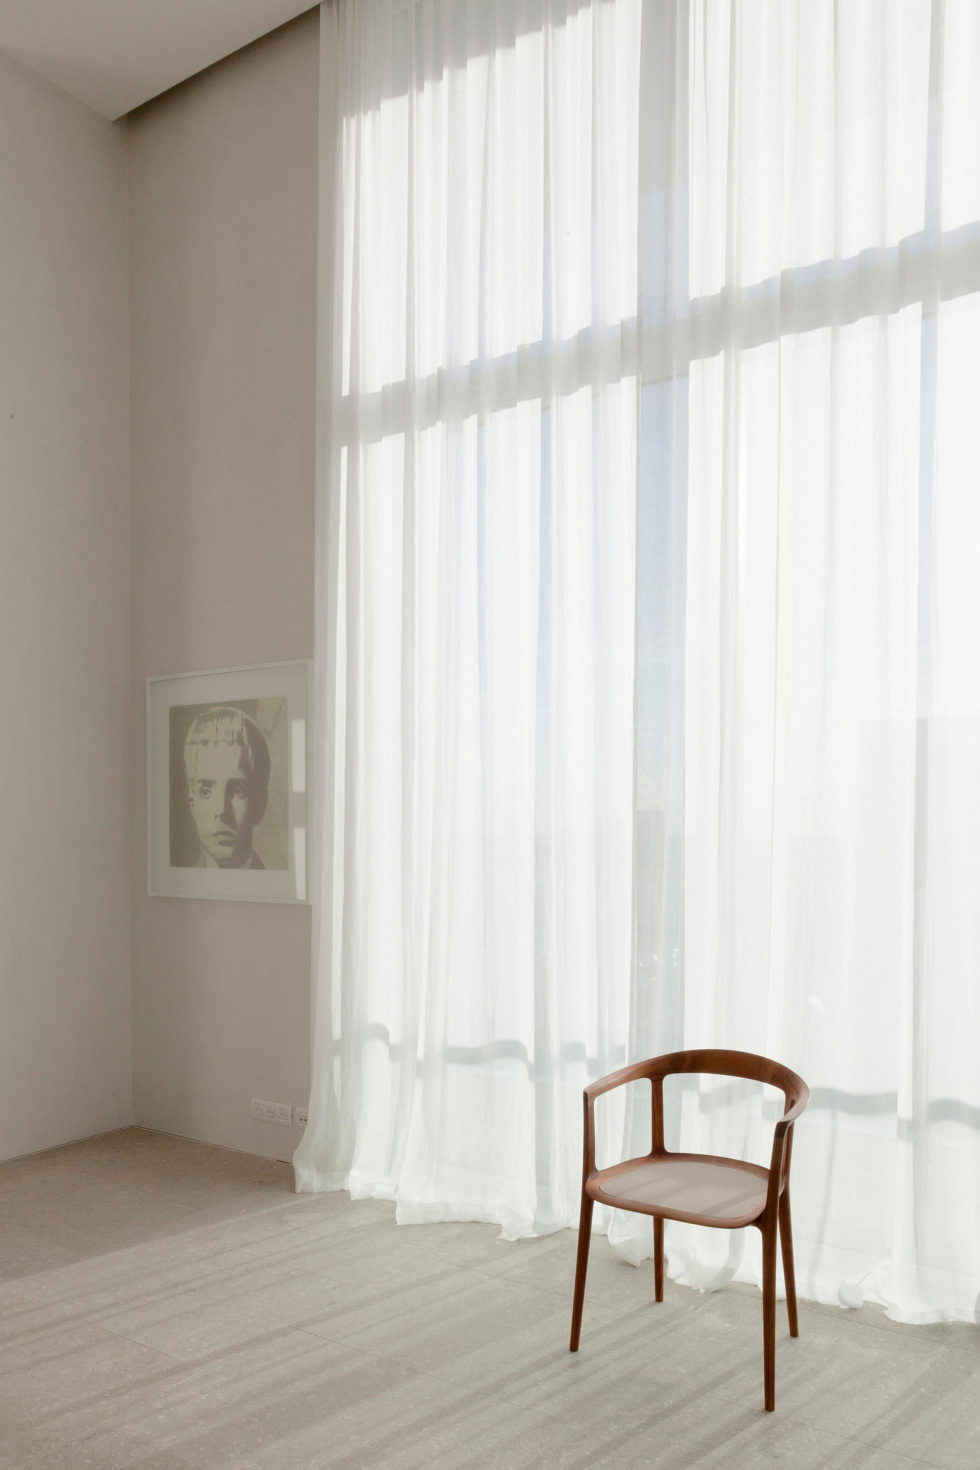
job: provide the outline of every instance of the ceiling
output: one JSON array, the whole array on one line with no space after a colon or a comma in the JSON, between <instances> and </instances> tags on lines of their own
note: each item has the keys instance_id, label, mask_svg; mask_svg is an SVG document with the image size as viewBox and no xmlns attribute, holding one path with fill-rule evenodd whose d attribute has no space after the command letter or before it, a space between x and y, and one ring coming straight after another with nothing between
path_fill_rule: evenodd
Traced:
<instances>
[{"instance_id":1,"label":"ceiling","mask_svg":"<svg viewBox=\"0 0 980 1470\"><path fill-rule=\"evenodd\" d=\"M110 119L115 119L312 7L311 0L0 0L0 49Z\"/></svg>"}]
</instances>

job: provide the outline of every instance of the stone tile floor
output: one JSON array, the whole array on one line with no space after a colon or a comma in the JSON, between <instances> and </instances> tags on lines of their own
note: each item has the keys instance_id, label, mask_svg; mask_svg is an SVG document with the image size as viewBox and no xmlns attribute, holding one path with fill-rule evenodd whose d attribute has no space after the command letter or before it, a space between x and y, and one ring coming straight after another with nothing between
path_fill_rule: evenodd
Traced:
<instances>
[{"instance_id":1,"label":"stone tile floor","mask_svg":"<svg viewBox=\"0 0 980 1470\"><path fill-rule=\"evenodd\" d=\"M571 1230L534 1242L502 1243L495 1227L475 1224L396 1227L390 1203L294 1195L289 1166L142 1130L129 1129L0 1166L0 1467L4 1470L144 1470L480 1467L490 1470L609 1470L792 1466L794 1470L896 1470L920 1466L980 1470L980 1327L902 1328L871 1307L852 1313L801 1302L801 1338L778 1340L776 1414L761 1408L761 1330L758 1292L740 1286L705 1295L668 1283L666 1302L653 1304L648 1275L622 1263L600 1237L593 1245L581 1352L567 1354L567 1332L576 1236Z\"/></svg>"}]
</instances>

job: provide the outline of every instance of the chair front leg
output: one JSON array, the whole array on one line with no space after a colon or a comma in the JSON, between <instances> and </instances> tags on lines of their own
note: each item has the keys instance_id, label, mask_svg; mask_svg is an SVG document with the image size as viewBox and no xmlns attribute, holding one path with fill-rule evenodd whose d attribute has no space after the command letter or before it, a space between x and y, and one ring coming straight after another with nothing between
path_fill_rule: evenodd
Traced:
<instances>
[{"instance_id":1,"label":"chair front leg","mask_svg":"<svg viewBox=\"0 0 980 1470\"><path fill-rule=\"evenodd\" d=\"M593 1208L594 1200L583 1191L581 1203L579 1233L569 1352L577 1352L579 1345L591 1232Z\"/></svg>"},{"instance_id":2,"label":"chair front leg","mask_svg":"<svg viewBox=\"0 0 980 1470\"><path fill-rule=\"evenodd\" d=\"M777 1220L775 1212L759 1224L762 1234L763 1276L763 1316L765 1409L772 1412L775 1407L775 1336Z\"/></svg>"},{"instance_id":3,"label":"chair front leg","mask_svg":"<svg viewBox=\"0 0 980 1470\"><path fill-rule=\"evenodd\" d=\"M655 1299L658 1303L664 1301L664 1220L659 1217L654 1217L653 1224L653 1248Z\"/></svg>"},{"instance_id":4,"label":"chair front leg","mask_svg":"<svg viewBox=\"0 0 980 1470\"><path fill-rule=\"evenodd\" d=\"M796 1293L789 1193L788 1183L779 1201L779 1226L786 1296L786 1301L790 1335L794 1337L799 1336Z\"/></svg>"}]
</instances>

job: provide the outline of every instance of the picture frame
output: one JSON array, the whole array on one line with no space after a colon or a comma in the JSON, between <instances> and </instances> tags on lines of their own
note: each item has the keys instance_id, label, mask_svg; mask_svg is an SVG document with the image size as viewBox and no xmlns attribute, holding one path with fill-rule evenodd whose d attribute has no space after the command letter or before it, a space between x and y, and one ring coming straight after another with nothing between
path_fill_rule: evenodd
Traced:
<instances>
[{"instance_id":1,"label":"picture frame","mask_svg":"<svg viewBox=\"0 0 980 1470\"><path fill-rule=\"evenodd\" d=\"M149 678L147 682L147 811L148 891L151 896L291 903L309 903L309 723L311 660L298 660Z\"/></svg>"}]
</instances>

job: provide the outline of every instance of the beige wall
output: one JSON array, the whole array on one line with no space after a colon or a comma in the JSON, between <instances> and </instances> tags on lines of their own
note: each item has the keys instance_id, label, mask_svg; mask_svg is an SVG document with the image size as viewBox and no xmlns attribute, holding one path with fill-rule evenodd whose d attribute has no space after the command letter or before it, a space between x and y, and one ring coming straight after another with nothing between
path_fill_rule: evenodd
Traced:
<instances>
[{"instance_id":1,"label":"beige wall","mask_svg":"<svg viewBox=\"0 0 980 1470\"><path fill-rule=\"evenodd\" d=\"M0 54L0 629L0 813L0 1159L130 1123L130 669L125 126L110 124Z\"/></svg>"},{"instance_id":2,"label":"beige wall","mask_svg":"<svg viewBox=\"0 0 980 1470\"><path fill-rule=\"evenodd\" d=\"M140 1124L270 1156L290 1157L299 1131L251 1119L251 1097L305 1104L308 1093L310 910L306 906L146 897L143 681L151 676L312 656L313 632L313 520L318 22L313 11L130 116L134 658L134 757L137 774L133 915L135 1120Z\"/></svg>"}]
</instances>

